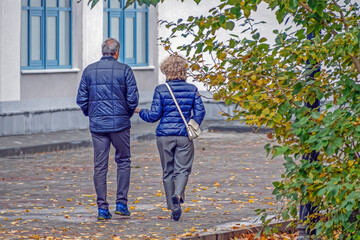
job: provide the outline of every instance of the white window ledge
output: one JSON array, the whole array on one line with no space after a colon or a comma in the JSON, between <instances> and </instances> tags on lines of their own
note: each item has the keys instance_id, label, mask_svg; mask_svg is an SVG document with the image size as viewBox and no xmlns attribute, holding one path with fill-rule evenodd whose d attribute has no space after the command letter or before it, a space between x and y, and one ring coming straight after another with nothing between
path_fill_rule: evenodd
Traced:
<instances>
[{"instance_id":1,"label":"white window ledge","mask_svg":"<svg viewBox=\"0 0 360 240\"><path fill-rule=\"evenodd\" d=\"M80 71L81 70L77 68L73 68L71 69L50 69L32 70L21 70L21 74L45 74L62 73L76 73Z\"/></svg>"},{"instance_id":2,"label":"white window ledge","mask_svg":"<svg viewBox=\"0 0 360 240\"><path fill-rule=\"evenodd\" d=\"M155 68L155 66L141 66L137 67L131 67L132 70L137 71L141 71L154 70Z\"/></svg>"}]
</instances>

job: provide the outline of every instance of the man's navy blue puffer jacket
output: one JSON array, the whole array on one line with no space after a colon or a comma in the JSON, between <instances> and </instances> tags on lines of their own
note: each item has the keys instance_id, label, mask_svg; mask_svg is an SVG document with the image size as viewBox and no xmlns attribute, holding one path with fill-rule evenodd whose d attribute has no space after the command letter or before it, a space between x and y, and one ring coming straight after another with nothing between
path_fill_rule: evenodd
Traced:
<instances>
[{"instance_id":1,"label":"man's navy blue puffer jacket","mask_svg":"<svg viewBox=\"0 0 360 240\"><path fill-rule=\"evenodd\" d=\"M150 110L146 109L142 109L139 114L142 119L147 122L155 122L161 119L156 131L156 136L188 136L186 127L168 89L164 83L156 87L155 90L152 103ZM187 83L185 80L172 80L167 82L170 86L187 121L188 122L192 117L199 125L203 121L205 114L205 109L200 96L196 87L192 84Z\"/></svg>"},{"instance_id":2,"label":"man's navy blue puffer jacket","mask_svg":"<svg viewBox=\"0 0 360 240\"><path fill-rule=\"evenodd\" d=\"M103 56L100 61L94 63L85 68L79 87L77 98L77 103L81 108L85 116L89 116L91 132L115 132L130 128L130 119L134 112L138 104L138 91L135 79L131 69L128 65L118 62L113 56Z\"/></svg>"}]
</instances>

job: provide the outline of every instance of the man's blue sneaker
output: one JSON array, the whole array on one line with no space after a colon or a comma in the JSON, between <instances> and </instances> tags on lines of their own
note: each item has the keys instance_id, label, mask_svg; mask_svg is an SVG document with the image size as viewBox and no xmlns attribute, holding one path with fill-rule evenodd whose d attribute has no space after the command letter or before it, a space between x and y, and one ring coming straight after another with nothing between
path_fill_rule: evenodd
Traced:
<instances>
[{"instance_id":1,"label":"man's blue sneaker","mask_svg":"<svg viewBox=\"0 0 360 240\"><path fill-rule=\"evenodd\" d=\"M117 214L125 216L130 216L131 213L128 210L128 209L127 205L121 204L123 203L119 203L116 205L116 209L115 214Z\"/></svg>"},{"instance_id":2,"label":"man's blue sneaker","mask_svg":"<svg viewBox=\"0 0 360 240\"><path fill-rule=\"evenodd\" d=\"M99 208L98 211L98 220L102 220L111 219L112 217L111 213L108 211L110 210L104 209Z\"/></svg>"}]
</instances>

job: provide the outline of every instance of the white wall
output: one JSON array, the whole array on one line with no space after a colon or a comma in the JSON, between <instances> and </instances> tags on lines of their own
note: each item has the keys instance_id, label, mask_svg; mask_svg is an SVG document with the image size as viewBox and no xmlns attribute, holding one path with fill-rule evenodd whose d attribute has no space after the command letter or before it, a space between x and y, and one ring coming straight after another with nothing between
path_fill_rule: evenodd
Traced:
<instances>
[{"instance_id":1,"label":"white wall","mask_svg":"<svg viewBox=\"0 0 360 240\"><path fill-rule=\"evenodd\" d=\"M193 0L189 0L182 2L179 0L168 0L158 5L158 18L161 22L161 20L172 21L176 21L180 18L186 20L190 16L195 16L206 15L208 11L212 6L216 6L221 1L217 0L202 0L198 6ZM189 41L189 37L185 39L180 37L172 40L172 50L176 51L176 47L184 44L184 41ZM167 38L172 32L163 25L159 24L159 37ZM163 47L159 45L158 57L159 61L159 66L164 59L169 55L164 49ZM164 74L159 71L159 83L163 83L166 79ZM199 83L194 83L200 90L204 90L203 84ZM191 83L192 79L189 79L187 81ZM186 54L179 53L183 56Z\"/></svg>"},{"instance_id":2,"label":"white wall","mask_svg":"<svg viewBox=\"0 0 360 240\"><path fill-rule=\"evenodd\" d=\"M82 23L83 23L82 27L83 35L82 43L83 51L83 60L82 64L84 69L88 65L96 61L100 60L102 55L101 50L101 45L103 41L103 1L99 1L97 5L92 9L87 5L88 1L84 0L79 4L83 4L83 19Z\"/></svg>"},{"instance_id":3,"label":"white wall","mask_svg":"<svg viewBox=\"0 0 360 240\"><path fill-rule=\"evenodd\" d=\"M20 48L21 16L21 1L5 0L1 0L0 3L0 101L9 101L20 100Z\"/></svg>"},{"instance_id":4,"label":"white wall","mask_svg":"<svg viewBox=\"0 0 360 240\"><path fill-rule=\"evenodd\" d=\"M159 14L159 20L176 21L180 18L186 20L190 16L200 16L202 15L207 16L210 9L219 5L221 0L202 0L198 6L193 0L181 2L180 0L168 0L158 6ZM275 38L273 31L275 29L283 30L285 25L279 25L276 19L274 12L267 8L267 4L262 3L256 12L252 13L252 17L256 22L265 21L267 24L257 25L260 31L262 37L266 37L272 42L274 42ZM175 52L177 46L180 46L187 42L191 41L191 38L183 38L179 37L172 40L172 48ZM167 38L172 32L164 26L159 26L159 37ZM159 46L159 64L168 56L168 53L164 50L162 46ZM226 40L228 31L218 31L218 35L221 35L222 40ZM165 81L165 77L159 70L159 82L161 83ZM240 34L243 29L237 28L234 29L233 33ZM195 83L200 90L205 90L204 86L200 83ZM247 37L251 37L245 32L242 36ZM192 79L187 79L189 83ZM184 56L186 54L180 54Z\"/></svg>"}]
</instances>

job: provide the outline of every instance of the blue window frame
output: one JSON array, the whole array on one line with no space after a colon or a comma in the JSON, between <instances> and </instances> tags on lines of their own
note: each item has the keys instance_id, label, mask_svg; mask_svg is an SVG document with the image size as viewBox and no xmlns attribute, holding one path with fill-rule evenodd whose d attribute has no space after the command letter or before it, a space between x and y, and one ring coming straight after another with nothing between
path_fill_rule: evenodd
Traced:
<instances>
[{"instance_id":1,"label":"blue window frame","mask_svg":"<svg viewBox=\"0 0 360 240\"><path fill-rule=\"evenodd\" d=\"M148 7L144 4L141 6L136 3L125 9L122 8L125 6L126 0L108 0L104 2L104 40L110 37L117 39L120 43L120 48L119 61L123 62L132 66L148 66Z\"/></svg>"},{"instance_id":2,"label":"blue window frame","mask_svg":"<svg viewBox=\"0 0 360 240\"><path fill-rule=\"evenodd\" d=\"M72 33L71 25L72 21L72 0L22 0L21 37L21 69L43 69L66 68L71 68L72 64Z\"/></svg>"}]
</instances>

